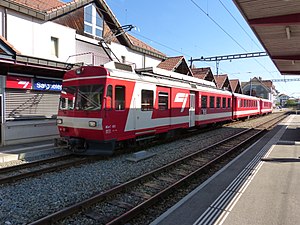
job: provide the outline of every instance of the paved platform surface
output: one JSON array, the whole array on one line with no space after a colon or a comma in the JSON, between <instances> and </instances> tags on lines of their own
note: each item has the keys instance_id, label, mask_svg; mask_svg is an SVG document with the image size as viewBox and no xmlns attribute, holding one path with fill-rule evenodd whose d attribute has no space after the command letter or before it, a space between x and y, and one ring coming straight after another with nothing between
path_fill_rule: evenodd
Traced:
<instances>
[{"instance_id":1,"label":"paved platform surface","mask_svg":"<svg viewBox=\"0 0 300 225\"><path fill-rule=\"evenodd\" d=\"M28 158L33 157L38 155L49 154L53 153L58 150L54 147L54 141L52 140L48 140L50 141L35 142L23 144L0 147L0 163L7 162L15 160L19 160Z\"/></svg>"},{"instance_id":2,"label":"paved platform surface","mask_svg":"<svg viewBox=\"0 0 300 225\"><path fill-rule=\"evenodd\" d=\"M217 224L232 225L291 225L300 224L300 131L300 115L290 115L289 117L249 148L245 152L175 205L154 221L150 225L191 225Z\"/></svg>"}]
</instances>

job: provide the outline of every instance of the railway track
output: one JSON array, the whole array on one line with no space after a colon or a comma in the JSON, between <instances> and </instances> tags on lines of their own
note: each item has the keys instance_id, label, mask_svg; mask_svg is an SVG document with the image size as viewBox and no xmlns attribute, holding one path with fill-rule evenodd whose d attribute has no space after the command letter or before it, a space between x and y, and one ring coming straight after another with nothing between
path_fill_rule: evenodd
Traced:
<instances>
[{"instance_id":1,"label":"railway track","mask_svg":"<svg viewBox=\"0 0 300 225\"><path fill-rule=\"evenodd\" d=\"M56 158L50 158L33 162L27 163L22 164L14 166L2 168L0 170L0 184L10 183L23 179L40 175L45 173L57 171L81 164L90 162L92 160L88 158L80 158L68 155L64 155L66 156L54 157Z\"/></svg>"},{"instance_id":2,"label":"railway track","mask_svg":"<svg viewBox=\"0 0 300 225\"><path fill-rule=\"evenodd\" d=\"M95 195L90 198L61 210L31 223L32 224L52 224L58 221L64 224L69 222L65 217L74 216L85 216L91 218L101 224L123 224L137 216L150 207L158 203L161 199L165 198L182 186L189 182L193 179L198 178L215 165L240 150L247 147L255 139L259 137L266 132L269 128L273 126L283 119L286 116L284 115L256 127L245 130L233 136L208 147L199 150L185 157L170 163L134 179L128 181L102 193ZM80 214L74 215L79 212Z\"/></svg>"}]
</instances>

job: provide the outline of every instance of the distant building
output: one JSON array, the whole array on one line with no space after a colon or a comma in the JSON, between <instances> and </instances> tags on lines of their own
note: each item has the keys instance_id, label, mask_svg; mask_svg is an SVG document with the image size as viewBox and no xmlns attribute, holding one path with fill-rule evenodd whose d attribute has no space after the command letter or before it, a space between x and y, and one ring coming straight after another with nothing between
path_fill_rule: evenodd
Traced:
<instances>
[{"instance_id":1,"label":"distant building","mask_svg":"<svg viewBox=\"0 0 300 225\"><path fill-rule=\"evenodd\" d=\"M260 77L254 77L248 82L242 82L242 90L243 94L247 95L254 96L261 98L267 99L273 102L273 107L275 107L276 103L277 90L275 88L272 81L268 80L262 80L262 78Z\"/></svg>"},{"instance_id":2,"label":"distant building","mask_svg":"<svg viewBox=\"0 0 300 225\"><path fill-rule=\"evenodd\" d=\"M276 101L277 105L281 105L279 106L283 107L287 104L286 103L290 98L288 95L284 94L279 94L276 99Z\"/></svg>"}]
</instances>

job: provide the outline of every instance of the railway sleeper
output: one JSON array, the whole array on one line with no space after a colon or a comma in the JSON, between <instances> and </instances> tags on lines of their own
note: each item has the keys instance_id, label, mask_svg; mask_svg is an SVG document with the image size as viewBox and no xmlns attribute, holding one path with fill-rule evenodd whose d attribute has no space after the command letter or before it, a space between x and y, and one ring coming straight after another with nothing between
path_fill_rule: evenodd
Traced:
<instances>
[{"instance_id":1,"label":"railway sleeper","mask_svg":"<svg viewBox=\"0 0 300 225\"><path fill-rule=\"evenodd\" d=\"M134 207L132 204L122 201L116 200L115 200L108 202L108 203L114 206L117 206L118 207L126 210L130 209Z\"/></svg>"},{"instance_id":2,"label":"railway sleeper","mask_svg":"<svg viewBox=\"0 0 300 225\"><path fill-rule=\"evenodd\" d=\"M132 192L131 193L131 194L137 197L141 198L145 200L149 199L153 196L144 192L140 192L134 191Z\"/></svg>"}]
</instances>

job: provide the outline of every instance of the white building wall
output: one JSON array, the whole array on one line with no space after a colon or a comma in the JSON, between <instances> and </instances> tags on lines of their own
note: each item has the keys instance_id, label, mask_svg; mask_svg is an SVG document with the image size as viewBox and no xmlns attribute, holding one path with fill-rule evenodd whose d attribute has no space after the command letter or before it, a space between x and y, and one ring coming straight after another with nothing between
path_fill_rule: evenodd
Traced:
<instances>
[{"instance_id":1,"label":"white building wall","mask_svg":"<svg viewBox=\"0 0 300 225\"><path fill-rule=\"evenodd\" d=\"M73 61L74 59L76 63L82 63L85 65L96 65L94 66L102 65L110 61L109 57L107 55L100 45L99 46L99 41L80 35L76 34L76 54L69 59L73 58Z\"/></svg>"},{"instance_id":2,"label":"white building wall","mask_svg":"<svg viewBox=\"0 0 300 225\"><path fill-rule=\"evenodd\" d=\"M4 20L4 16L5 16L4 12L4 8L0 7L0 35L3 36L4 36L4 25L5 27Z\"/></svg>"},{"instance_id":3,"label":"white building wall","mask_svg":"<svg viewBox=\"0 0 300 225\"><path fill-rule=\"evenodd\" d=\"M122 45L112 42L110 45L111 50L112 50L122 63L122 56L126 57L125 58L125 62L127 63L131 63L135 65L135 68L156 67L162 60L150 56L146 56L145 54L132 51L132 50Z\"/></svg>"},{"instance_id":4,"label":"white building wall","mask_svg":"<svg viewBox=\"0 0 300 225\"><path fill-rule=\"evenodd\" d=\"M7 40L19 51L24 55L58 61L66 62L70 55L75 55L75 30L52 22L51 21L45 22L29 16L13 11L9 10L7 17ZM54 37L58 39L58 57L52 56L51 53L51 37Z\"/></svg>"}]
</instances>

